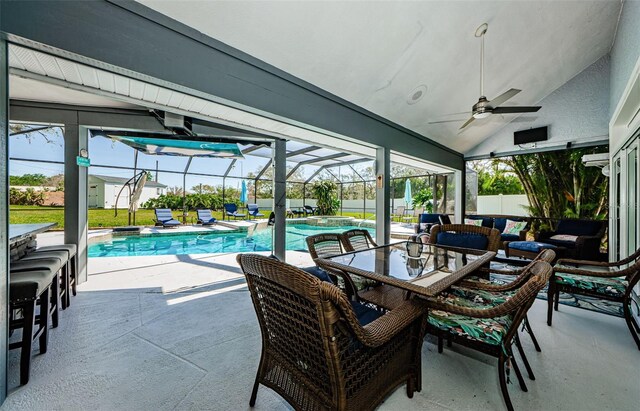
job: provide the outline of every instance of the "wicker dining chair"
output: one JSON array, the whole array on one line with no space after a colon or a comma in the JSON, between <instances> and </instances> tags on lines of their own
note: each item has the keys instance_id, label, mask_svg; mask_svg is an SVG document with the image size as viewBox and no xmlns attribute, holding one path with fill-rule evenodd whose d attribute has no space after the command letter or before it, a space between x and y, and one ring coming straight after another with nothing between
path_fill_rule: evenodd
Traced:
<instances>
[{"instance_id":1,"label":"wicker dining chair","mask_svg":"<svg viewBox=\"0 0 640 411\"><path fill-rule=\"evenodd\" d=\"M405 292L401 289L375 281L366 279L358 278L357 283L365 287L358 287L358 298L387 310L392 309L403 303L405 299ZM368 230L362 229L352 229L342 233L341 238L344 249L348 252L354 252L369 249L377 246ZM345 273L344 275L353 276Z\"/></svg>"},{"instance_id":2,"label":"wicker dining chair","mask_svg":"<svg viewBox=\"0 0 640 411\"><path fill-rule=\"evenodd\" d=\"M496 229L479 226L462 224L444 224L433 226L429 236L429 243L454 247L483 249L489 251L497 252L500 246L500 232ZM485 237L487 242L476 237L480 236Z\"/></svg>"},{"instance_id":3,"label":"wicker dining chair","mask_svg":"<svg viewBox=\"0 0 640 411\"><path fill-rule=\"evenodd\" d=\"M640 280L640 248L634 254L622 260L614 262L604 262L568 259L559 259L554 268L554 273L550 280L548 291L548 302L547 323L551 327L553 311L558 311L560 292L582 295L622 303L624 316L628 327L637 346L640 351L640 326L633 316L631 311L632 291L634 287Z\"/></svg>"},{"instance_id":4,"label":"wicker dining chair","mask_svg":"<svg viewBox=\"0 0 640 411\"><path fill-rule=\"evenodd\" d=\"M512 365L521 388L526 393L527 387L513 355L512 345L515 343L531 380L535 377L526 357L518 335L518 328L523 321L529 309L532 305L539 291L543 289L552 273L552 268L549 263L537 261L529 268L532 274L523 286L507 301L497 306L484 308L471 308L440 301L436 298L426 300L429 308L429 322L427 328L427 332L438 337L438 352L443 352L443 339L452 340L457 343L498 358L498 371L501 390L506 406L509 411L513 410L507 387L511 367Z\"/></svg>"},{"instance_id":5,"label":"wicker dining chair","mask_svg":"<svg viewBox=\"0 0 640 411\"><path fill-rule=\"evenodd\" d=\"M377 247L377 245L371 236L370 232L367 230L358 228L360 229L353 229L346 231L341 234L342 244L346 252L351 252L365 250L373 247Z\"/></svg>"},{"instance_id":6,"label":"wicker dining chair","mask_svg":"<svg viewBox=\"0 0 640 411\"><path fill-rule=\"evenodd\" d=\"M350 299L356 298L356 299L371 303L385 310L393 309L402 303L405 299L405 292L399 288L375 282L355 276L349 274L338 270L328 270L327 272L335 284L344 287L344 291ZM343 234L325 233L307 237L306 242L312 258L315 262L318 258L326 258L345 253L344 249L351 251L352 245L346 246ZM372 245L376 245L375 244L371 238Z\"/></svg>"},{"instance_id":7,"label":"wicker dining chair","mask_svg":"<svg viewBox=\"0 0 640 411\"><path fill-rule=\"evenodd\" d=\"M236 257L246 279L260 327L262 338L262 352L249 406L255 406L259 384L272 389L286 400L295 410L372 410L398 387L406 382L407 395L411 398L415 392L421 390L421 350L427 319L424 302L409 299L403 305L365 325L361 326L347 298L338 288L288 264L261 255L241 254Z\"/></svg>"},{"instance_id":8,"label":"wicker dining chair","mask_svg":"<svg viewBox=\"0 0 640 411\"><path fill-rule=\"evenodd\" d=\"M516 277L512 281L506 282L499 280L490 280L475 276L467 277L463 280L450 288L442 297L451 301L456 304L461 305L481 307L484 306L495 306L503 303L510 298L516 293L518 288L525 284L532 274L531 267L538 261L546 262L550 264L556 259L556 253L548 248L539 253L531 263L524 267L515 269L507 269L481 268L480 271L488 272L490 274L498 274L504 276L512 276ZM530 336L536 351L542 352L527 315L523 321L523 326Z\"/></svg>"}]
</instances>

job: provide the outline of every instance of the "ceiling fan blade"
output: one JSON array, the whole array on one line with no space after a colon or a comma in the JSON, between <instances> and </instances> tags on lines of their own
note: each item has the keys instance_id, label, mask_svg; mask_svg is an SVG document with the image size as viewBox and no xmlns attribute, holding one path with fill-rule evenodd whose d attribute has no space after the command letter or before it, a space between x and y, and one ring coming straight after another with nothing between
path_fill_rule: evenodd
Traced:
<instances>
[{"instance_id":1,"label":"ceiling fan blade","mask_svg":"<svg viewBox=\"0 0 640 411\"><path fill-rule=\"evenodd\" d=\"M538 106L514 106L510 107L498 107L493 109L492 112L494 114L502 114L519 113L536 112L542 107Z\"/></svg>"},{"instance_id":2,"label":"ceiling fan blade","mask_svg":"<svg viewBox=\"0 0 640 411\"><path fill-rule=\"evenodd\" d=\"M521 90L513 88L504 93L489 101L489 105L494 108L495 108L502 104L516 95L521 92Z\"/></svg>"},{"instance_id":3,"label":"ceiling fan blade","mask_svg":"<svg viewBox=\"0 0 640 411\"><path fill-rule=\"evenodd\" d=\"M463 119L454 119L452 120L448 120L434 121L430 121L426 124L437 124L442 123L459 122L465 120Z\"/></svg>"},{"instance_id":4,"label":"ceiling fan blade","mask_svg":"<svg viewBox=\"0 0 640 411\"><path fill-rule=\"evenodd\" d=\"M460 130L464 129L466 127L476 119L474 117L470 117L460 128Z\"/></svg>"}]
</instances>

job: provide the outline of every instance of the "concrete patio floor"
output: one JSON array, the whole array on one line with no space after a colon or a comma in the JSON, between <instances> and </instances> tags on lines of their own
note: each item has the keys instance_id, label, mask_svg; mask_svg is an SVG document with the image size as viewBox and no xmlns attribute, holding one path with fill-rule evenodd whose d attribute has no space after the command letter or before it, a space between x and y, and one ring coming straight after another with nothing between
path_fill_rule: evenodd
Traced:
<instances>
[{"instance_id":1,"label":"concrete patio floor","mask_svg":"<svg viewBox=\"0 0 640 411\"><path fill-rule=\"evenodd\" d=\"M152 410L195 409L227 410L249 409L248 402L260 354L260 334L248 291L233 254L90 259L90 280L82 285L70 308L61 313L59 328L50 331L49 351L44 355L33 355L31 381L24 387L18 387L19 351L10 351L10 395L0 410ZM555 314L553 328L546 325L546 302L537 300L529 317L544 352L536 353L527 335L521 338L537 378L527 382L529 393L522 392L515 381L509 387L515 408L522 410L635 410L640 402L640 355L622 319L564 306ZM408 399L403 385L381 405L380 410L471 410L505 410L498 386L496 360L454 345L440 354L429 341L423 345L423 391ZM261 386L255 408L259 410L285 410L290 408L280 397L268 389ZM289 262L299 265L310 265L308 253L288 252Z\"/></svg>"}]
</instances>

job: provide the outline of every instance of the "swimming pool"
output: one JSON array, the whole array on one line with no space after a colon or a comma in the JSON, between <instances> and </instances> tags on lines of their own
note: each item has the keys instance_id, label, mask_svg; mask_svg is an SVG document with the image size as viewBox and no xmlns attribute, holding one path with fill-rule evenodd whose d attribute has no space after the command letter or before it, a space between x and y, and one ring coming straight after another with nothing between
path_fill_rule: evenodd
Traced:
<instances>
[{"instance_id":1,"label":"swimming pool","mask_svg":"<svg viewBox=\"0 0 640 411\"><path fill-rule=\"evenodd\" d=\"M135 256L220 253L237 253L267 251L272 251L272 230L268 228L254 233L250 236L245 232L188 233L175 235L151 235L116 237L90 244L88 250L88 257L112 257ZM307 250L305 239L308 236L321 233L340 232L359 227L351 226L325 227L302 224L289 224L286 230L286 250ZM368 230L374 235L376 229L363 227Z\"/></svg>"}]
</instances>

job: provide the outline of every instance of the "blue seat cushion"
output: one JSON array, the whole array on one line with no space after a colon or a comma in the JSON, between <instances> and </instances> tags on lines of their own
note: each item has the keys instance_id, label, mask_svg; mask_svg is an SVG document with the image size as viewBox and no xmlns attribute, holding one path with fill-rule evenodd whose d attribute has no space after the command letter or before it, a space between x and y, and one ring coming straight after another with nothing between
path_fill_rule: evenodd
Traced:
<instances>
[{"instance_id":1,"label":"blue seat cushion","mask_svg":"<svg viewBox=\"0 0 640 411\"><path fill-rule=\"evenodd\" d=\"M322 281L324 281L333 284L333 282L327 272L320 268L316 266L311 266L313 267L308 267L300 268L304 271L316 277Z\"/></svg>"},{"instance_id":2,"label":"blue seat cushion","mask_svg":"<svg viewBox=\"0 0 640 411\"><path fill-rule=\"evenodd\" d=\"M593 236L597 234L602 229L603 223L602 221L576 220L560 220L557 227L555 234L563 234L579 236Z\"/></svg>"},{"instance_id":3,"label":"blue seat cushion","mask_svg":"<svg viewBox=\"0 0 640 411\"><path fill-rule=\"evenodd\" d=\"M519 235L511 234L501 234L501 240L504 241L510 241L514 242L519 240L520 239Z\"/></svg>"},{"instance_id":4,"label":"blue seat cushion","mask_svg":"<svg viewBox=\"0 0 640 411\"><path fill-rule=\"evenodd\" d=\"M440 222L439 218L440 216L439 214L435 214L423 213L424 214L420 214L419 221L419 223L428 224L439 224Z\"/></svg>"},{"instance_id":5,"label":"blue seat cushion","mask_svg":"<svg viewBox=\"0 0 640 411\"><path fill-rule=\"evenodd\" d=\"M513 241L508 244L509 249L514 249L522 251L537 253L545 249L552 249L556 248L556 245L532 241Z\"/></svg>"},{"instance_id":6,"label":"blue seat cushion","mask_svg":"<svg viewBox=\"0 0 640 411\"><path fill-rule=\"evenodd\" d=\"M466 234L446 232L437 233L437 239L436 244L441 245L455 247L486 250L488 244L488 240L486 236L478 234Z\"/></svg>"},{"instance_id":7,"label":"blue seat cushion","mask_svg":"<svg viewBox=\"0 0 640 411\"><path fill-rule=\"evenodd\" d=\"M181 225L181 223L177 220L173 219L169 219L171 220L161 221L162 225L166 226L170 226Z\"/></svg>"},{"instance_id":8,"label":"blue seat cushion","mask_svg":"<svg viewBox=\"0 0 640 411\"><path fill-rule=\"evenodd\" d=\"M361 326L364 326L372 322L378 318L383 315L383 313L367 306L361 303L355 301L351 301L352 306L355 314Z\"/></svg>"}]
</instances>

